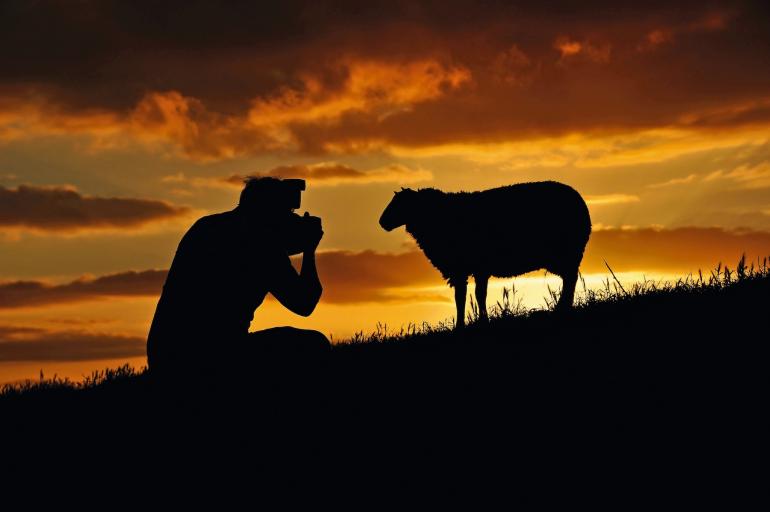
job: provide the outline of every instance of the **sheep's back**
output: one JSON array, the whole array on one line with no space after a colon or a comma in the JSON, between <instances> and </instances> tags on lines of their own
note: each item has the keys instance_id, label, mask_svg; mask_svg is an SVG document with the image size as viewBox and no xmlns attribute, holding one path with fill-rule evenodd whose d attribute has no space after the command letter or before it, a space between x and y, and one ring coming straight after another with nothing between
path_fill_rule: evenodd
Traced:
<instances>
[{"instance_id":1,"label":"sheep's back","mask_svg":"<svg viewBox=\"0 0 770 512\"><path fill-rule=\"evenodd\" d=\"M462 251L466 256L465 266L474 268L470 274L486 268L491 275L505 276L516 275L540 268L546 268L554 272L574 265L575 260L579 261L591 231L590 215L584 200L572 187L556 182L536 182L519 184L466 194L458 194L457 208L453 216L464 238L466 249Z\"/></svg>"}]
</instances>

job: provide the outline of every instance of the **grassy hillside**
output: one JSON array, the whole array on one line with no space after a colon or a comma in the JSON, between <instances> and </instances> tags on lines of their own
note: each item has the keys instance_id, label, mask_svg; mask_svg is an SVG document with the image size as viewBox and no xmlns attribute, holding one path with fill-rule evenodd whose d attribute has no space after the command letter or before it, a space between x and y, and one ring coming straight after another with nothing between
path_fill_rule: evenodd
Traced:
<instances>
[{"instance_id":1,"label":"grassy hillside","mask_svg":"<svg viewBox=\"0 0 770 512\"><path fill-rule=\"evenodd\" d=\"M735 268L723 267L671 283L645 282L626 289L610 278L603 291L584 293L573 313L523 312L510 292L495 306L490 324L473 323L461 333L446 326L413 328L393 334L383 329L335 347L329 359L311 364L247 362L226 378L194 375L170 389L160 389L149 376L122 369L98 375L81 385L55 381L5 387L0 398L0 414L13 439L33 439L36 451L130 450L197 468L228 467L236 460L249 462L253 471L267 470L278 485L304 487L309 481L324 487L345 482L358 488L433 489L447 497L462 491L457 482L508 489L513 500L535 502L557 491L572 496L621 496L636 501L671 493L682 502L748 499L758 490L757 473L747 470L767 432L768 346L766 329L770 299L770 269L765 262L747 267L743 261Z\"/></svg>"}]
</instances>

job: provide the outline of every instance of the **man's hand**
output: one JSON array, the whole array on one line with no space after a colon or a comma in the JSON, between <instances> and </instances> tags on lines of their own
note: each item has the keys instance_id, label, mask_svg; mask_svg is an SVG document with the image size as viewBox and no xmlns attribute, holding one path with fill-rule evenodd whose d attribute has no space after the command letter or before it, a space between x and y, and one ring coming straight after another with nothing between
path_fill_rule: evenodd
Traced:
<instances>
[{"instance_id":1,"label":"man's hand","mask_svg":"<svg viewBox=\"0 0 770 512\"><path fill-rule=\"evenodd\" d=\"M301 268L298 275L287 256L284 257L283 263L277 266L274 272L270 273L271 282L269 290L279 302L293 312L302 316L309 316L314 310L320 299L322 288L317 272L315 258L315 251L323 236L323 231L321 227L321 219L305 213L301 221L302 236L297 238L305 244Z\"/></svg>"},{"instance_id":2,"label":"man's hand","mask_svg":"<svg viewBox=\"0 0 770 512\"><path fill-rule=\"evenodd\" d=\"M324 233L322 229L321 218L310 216L308 212L304 212L303 220L306 224L306 237L307 245L304 252L315 252L322 238Z\"/></svg>"}]
</instances>

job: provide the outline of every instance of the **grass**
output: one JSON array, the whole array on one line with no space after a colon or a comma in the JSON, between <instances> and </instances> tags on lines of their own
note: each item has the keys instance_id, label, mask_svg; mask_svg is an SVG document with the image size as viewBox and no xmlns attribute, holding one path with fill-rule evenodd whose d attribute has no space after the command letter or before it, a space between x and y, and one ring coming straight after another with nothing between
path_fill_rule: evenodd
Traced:
<instances>
[{"instance_id":1,"label":"grass","mask_svg":"<svg viewBox=\"0 0 770 512\"><path fill-rule=\"evenodd\" d=\"M74 381L68 378L61 378L55 374L47 379L41 370L39 380L35 381L31 380L4 384L0 392L0 398L18 397L40 393L64 393L74 391L94 389L95 388L138 378L145 374L146 368L138 370L128 364L115 368L107 368L103 370L96 370L79 381Z\"/></svg>"}]
</instances>

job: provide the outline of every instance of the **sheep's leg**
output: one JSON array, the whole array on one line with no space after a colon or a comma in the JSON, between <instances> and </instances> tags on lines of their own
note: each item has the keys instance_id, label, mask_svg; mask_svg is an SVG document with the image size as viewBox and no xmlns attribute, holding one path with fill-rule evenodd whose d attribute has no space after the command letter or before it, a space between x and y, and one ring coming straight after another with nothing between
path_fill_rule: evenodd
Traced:
<instances>
[{"instance_id":1,"label":"sheep's leg","mask_svg":"<svg viewBox=\"0 0 770 512\"><path fill-rule=\"evenodd\" d=\"M453 285L455 293L455 299L457 312L456 321L456 328L463 328L465 324L465 308L467 289L467 279L454 281Z\"/></svg>"},{"instance_id":2,"label":"sheep's leg","mask_svg":"<svg viewBox=\"0 0 770 512\"><path fill-rule=\"evenodd\" d=\"M575 290L578 277L577 271L574 272L566 273L562 276L563 285L561 295L556 307L558 311L568 310L573 306Z\"/></svg>"},{"instance_id":3,"label":"sheep's leg","mask_svg":"<svg viewBox=\"0 0 770 512\"><path fill-rule=\"evenodd\" d=\"M486 300L489 276L474 276L475 282L475 292L476 300L479 311L479 320L483 322L487 322L488 318L486 304Z\"/></svg>"}]
</instances>

